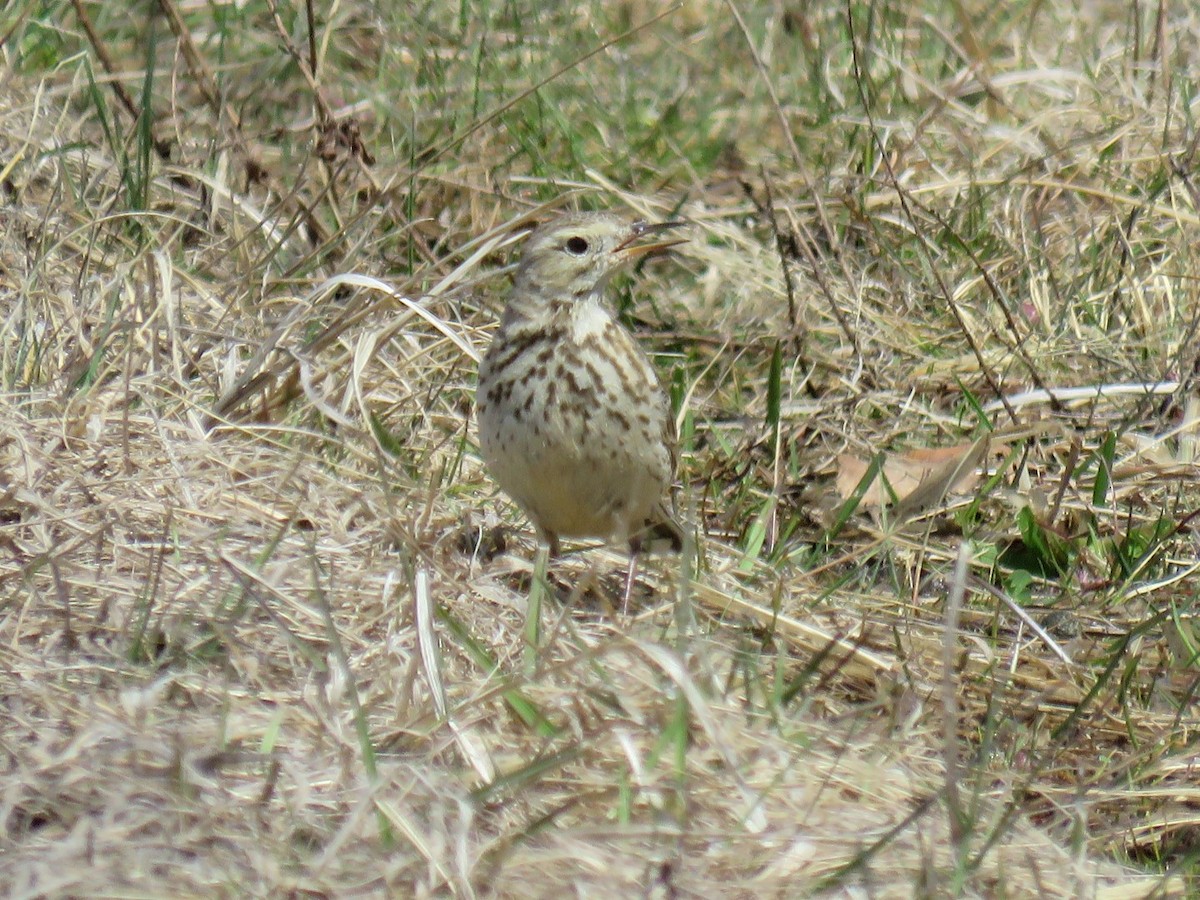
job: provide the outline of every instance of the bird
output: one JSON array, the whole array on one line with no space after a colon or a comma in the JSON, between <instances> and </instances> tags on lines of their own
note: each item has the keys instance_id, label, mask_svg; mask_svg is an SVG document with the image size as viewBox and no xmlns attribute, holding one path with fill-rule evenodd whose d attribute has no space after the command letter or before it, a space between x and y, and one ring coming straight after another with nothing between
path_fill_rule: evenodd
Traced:
<instances>
[{"instance_id":1,"label":"bird","mask_svg":"<svg viewBox=\"0 0 1200 900\"><path fill-rule=\"evenodd\" d=\"M631 554L624 595L627 609L638 553L645 548L681 550L684 535L668 504L677 464L677 438L670 400L647 355L605 302L604 291L614 274L633 261L685 242L661 237L684 222L647 223L608 212L566 213L534 230L527 239L499 326L479 366L476 400L480 453L494 480L528 516L551 557L560 555L560 538L587 538L628 545Z\"/></svg>"}]
</instances>

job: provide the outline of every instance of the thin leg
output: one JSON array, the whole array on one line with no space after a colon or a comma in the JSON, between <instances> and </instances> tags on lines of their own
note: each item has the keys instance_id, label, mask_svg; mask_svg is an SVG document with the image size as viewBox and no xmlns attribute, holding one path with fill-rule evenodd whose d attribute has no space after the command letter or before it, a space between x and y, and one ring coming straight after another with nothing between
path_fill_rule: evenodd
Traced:
<instances>
[{"instance_id":1,"label":"thin leg","mask_svg":"<svg viewBox=\"0 0 1200 900\"><path fill-rule=\"evenodd\" d=\"M640 552L640 540L632 539L629 545L630 552L622 603L622 616L627 617L637 569L638 556Z\"/></svg>"},{"instance_id":2,"label":"thin leg","mask_svg":"<svg viewBox=\"0 0 1200 900\"><path fill-rule=\"evenodd\" d=\"M549 557L557 545L557 538L551 534L546 541L539 540L534 562L534 569L528 597L525 630L525 666L527 673L531 675L536 672L541 641L541 630L540 625L542 606L547 588L547 574Z\"/></svg>"}]
</instances>

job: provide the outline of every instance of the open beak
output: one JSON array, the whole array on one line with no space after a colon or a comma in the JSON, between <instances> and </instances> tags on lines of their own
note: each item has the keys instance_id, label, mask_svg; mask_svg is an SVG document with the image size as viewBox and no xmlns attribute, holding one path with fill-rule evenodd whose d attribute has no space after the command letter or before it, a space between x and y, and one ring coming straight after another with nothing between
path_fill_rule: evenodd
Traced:
<instances>
[{"instance_id":1,"label":"open beak","mask_svg":"<svg viewBox=\"0 0 1200 900\"><path fill-rule=\"evenodd\" d=\"M653 224L640 221L633 224L629 236L613 249L614 254L620 253L624 259L635 259L649 254L661 252L669 248L686 242L686 238L654 241L650 243L635 243L649 236L657 235L665 231L683 226L688 223L680 221L671 221Z\"/></svg>"}]
</instances>

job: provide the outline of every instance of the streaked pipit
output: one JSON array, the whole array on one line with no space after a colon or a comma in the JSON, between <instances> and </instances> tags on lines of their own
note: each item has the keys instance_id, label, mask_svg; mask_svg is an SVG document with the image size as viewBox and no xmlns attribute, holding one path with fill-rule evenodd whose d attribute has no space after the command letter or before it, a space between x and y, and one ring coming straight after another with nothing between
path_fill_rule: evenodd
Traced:
<instances>
[{"instance_id":1,"label":"streaked pipit","mask_svg":"<svg viewBox=\"0 0 1200 900\"><path fill-rule=\"evenodd\" d=\"M480 365L477 406L481 453L496 481L528 515L553 556L558 554L560 536L628 542L632 554L625 598L630 590L636 554L648 539L666 538L678 550L683 536L663 501L676 467L676 434L669 401L645 353L604 304L603 291L614 271L631 260L682 242L677 240L644 241L679 223L630 222L610 213L576 213L563 216L536 230L528 239L499 329Z\"/></svg>"}]
</instances>

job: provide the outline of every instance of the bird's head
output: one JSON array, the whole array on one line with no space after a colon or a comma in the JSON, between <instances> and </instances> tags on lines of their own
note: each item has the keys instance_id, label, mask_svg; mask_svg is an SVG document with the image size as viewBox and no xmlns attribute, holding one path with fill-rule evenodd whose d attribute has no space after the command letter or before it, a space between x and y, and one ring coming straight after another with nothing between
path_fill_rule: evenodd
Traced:
<instances>
[{"instance_id":1,"label":"bird's head","mask_svg":"<svg viewBox=\"0 0 1200 900\"><path fill-rule=\"evenodd\" d=\"M569 213L538 228L528 238L517 272L513 292L514 301L526 294L550 300L579 299L602 292L610 277L622 266L634 260L685 242L678 239L654 240L665 231L680 226L682 222L647 223L643 221L630 221L608 212Z\"/></svg>"}]
</instances>

